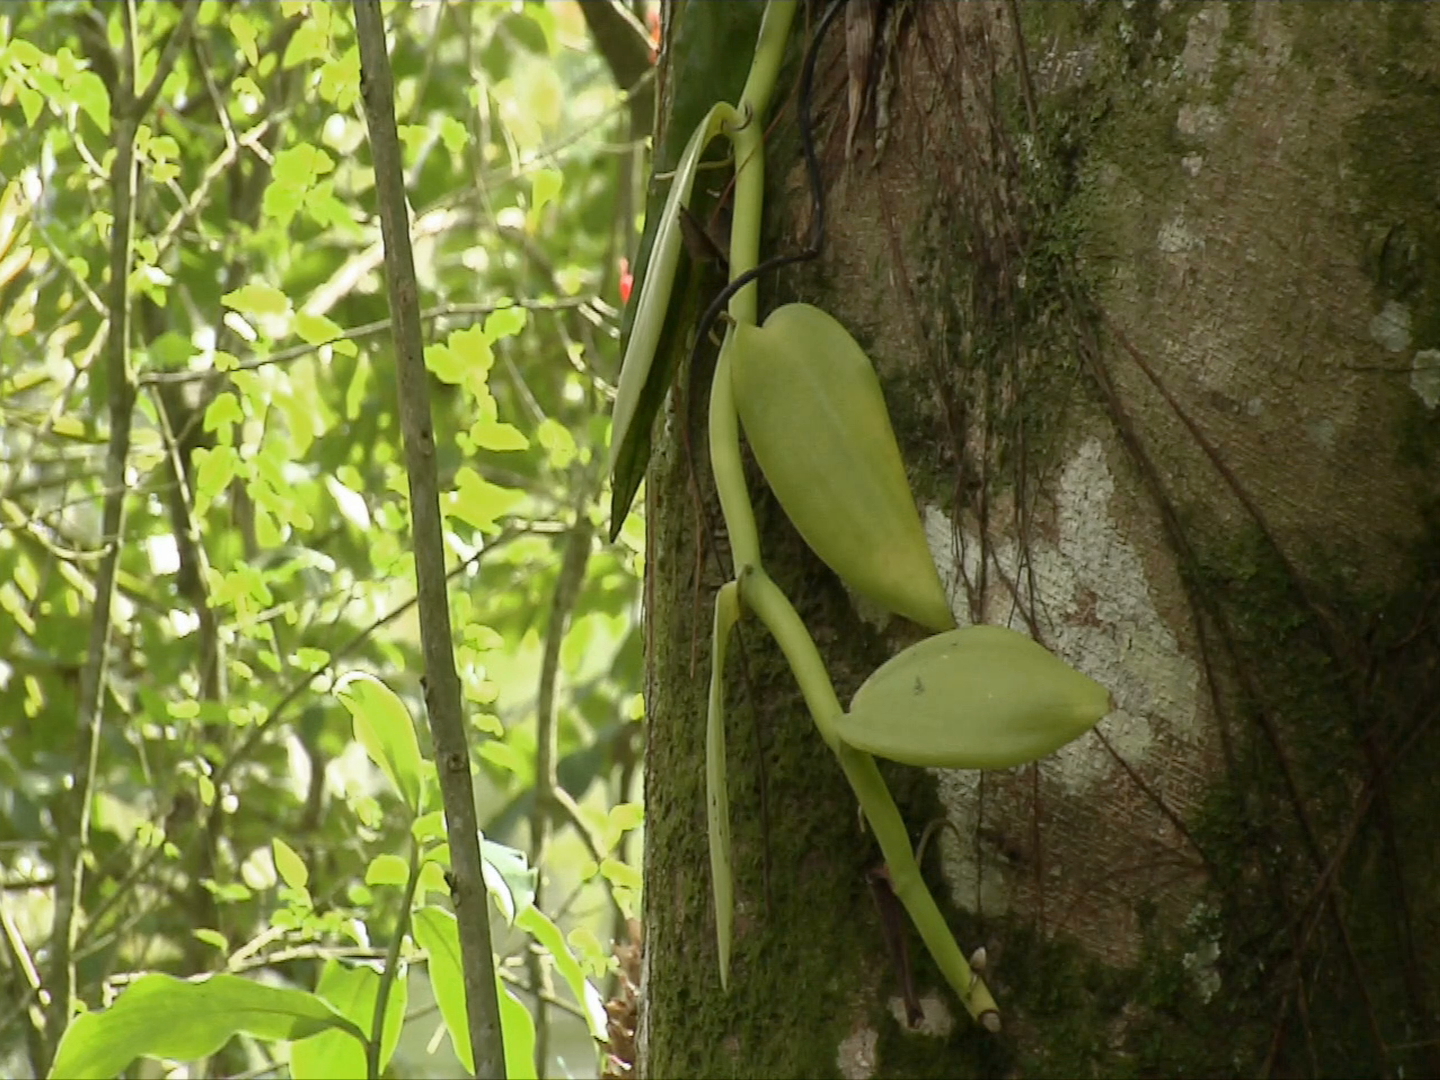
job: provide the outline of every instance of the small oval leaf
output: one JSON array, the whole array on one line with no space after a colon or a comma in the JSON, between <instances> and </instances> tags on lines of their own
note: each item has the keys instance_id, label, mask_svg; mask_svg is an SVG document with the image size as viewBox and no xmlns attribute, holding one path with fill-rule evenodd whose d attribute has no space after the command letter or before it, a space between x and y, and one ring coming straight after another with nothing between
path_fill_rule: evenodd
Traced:
<instances>
[{"instance_id":1,"label":"small oval leaf","mask_svg":"<svg viewBox=\"0 0 1440 1080\"><path fill-rule=\"evenodd\" d=\"M304 889L308 883L308 871L303 860L297 852L281 838L275 837L272 841L272 850L277 872L286 885L296 889Z\"/></svg>"}]
</instances>

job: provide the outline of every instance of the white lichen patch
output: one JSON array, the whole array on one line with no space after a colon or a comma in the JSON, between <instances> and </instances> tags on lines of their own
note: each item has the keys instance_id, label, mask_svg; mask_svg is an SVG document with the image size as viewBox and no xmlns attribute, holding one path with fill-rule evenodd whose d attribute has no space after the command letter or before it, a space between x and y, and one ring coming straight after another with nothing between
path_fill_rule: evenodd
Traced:
<instances>
[{"instance_id":1,"label":"white lichen patch","mask_svg":"<svg viewBox=\"0 0 1440 1080\"><path fill-rule=\"evenodd\" d=\"M1151 724L1162 721L1181 734L1199 739L1199 718L1196 705L1199 669L1184 653L1149 595L1141 556L1108 516L1115 483L1098 438L1083 443L1063 471L1055 488L1055 542L1031 536L1030 559L1045 642L1058 655L1110 688L1118 707L1103 723L1106 734L1132 765L1141 765L1152 741ZM943 514L930 508L926 513L927 533L943 579L956 599L960 572L954 560L953 526ZM1106 757L1091 740L1081 740L1061 759L1063 779L1080 787L1103 779L1109 769L1096 770L1080 764L1085 759ZM988 612L956 611L959 621L1001 622L1024 631L1024 622L1007 597L995 590ZM1009 581L1018 579L1020 555L1012 539L997 544L991 554ZM975 581L980 543L971 537L963 543L966 577Z\"/></svg>"},{"instance_id":2,"label":"white lichen patch","mask_svg":"<svg viewBox=\"0 0 1440 1080\"><path fill-rule=\"evenodd\" d=\"M1433 410L1440 404L1440 349L1417 350L1412 360L1411 388L1421 399L1427 408Z\"/></svg>"},{"instance_id":3,"label":"white lichen patch","mask_svg":"<svg viewBox=\"0 0 1440 1080\"><path fill-rule=\"evenodd\" d=\"M1409 346L1411 339L1411 312L1406 306L1396 301L1392 300L1386 302L1379 313L1374 316L1369 325L1370 337L1378 344L1391 353L1403 352Z\"/></svg>"},{"instance_id":4,"label":"white lichen patch","mask_svg":"<svg viewBox=\"0 0 1440 1080\"><path fill-rule=\"evenodd\" d=\"M1046 537L1031 536L1029 566L1036 585L1036 611L1045 644L1055 653L1111 690L1117 707L1099 726L1115 750L1134 768L1143 773L1161 727L1179 739L1202 741L1198 666L1183 651L1152 599L1141 557L1110 515L1115 482L1098 438L1083 442L1063 471L1054 492L1054 519ZM1027 631L1007 592L992 587L986 611L967 611L965 581L976 582L981 545L975 536L957 535L945 514L931 508L926 513L927 536L961 624L988 621ZM1098 740L1088 736L1066 747L1044 763L1044 777L1080 797L1115 779L1116 764ZM988 914L1003 911L1006 905L1000 873L980 876L975 856L947 837L945 862L956 901L968 907L979 903ZM938 770L941 797L961 836L975 836L980 773ZM1007 539L993 544L991 556L1007 580L1024 580L1016 543Z\"/></svg>"},{"instance_id":5,"label":"white lichen patch","mask_svg":"<svg viewBox=\"0 0 1440 1080\"><path fill-rule=\"evenodd\" d=\"M930 994L921 996L918 1001L922 1015L918 1024L912 1029L909 1024L904 1001L900 996L892 996L888 1001L890 1012L895 1018L901 1029L912 1034L938 1038L946 1038L951 1034L955 1022L953 1014L943 1000L937 995Z\"/></svg>"},{"instance_id":6,"label":"white lichen patch","mask_svg":"<svg viewBox=\"0 0 1440 1080\"><path fill-rule=\"evenodd\" d=\"M1182 960L1183 967L1190 976L1196 991L1202 1001L1208 1002L1219 992L1222 982L1217 966L1220 953L1219 939L1212 934L1208 934L1194 950L1186 953ZM1193 909L1187 920L1187 928L1197 930L1204 926L1214 924L1214 911L1207 905L1202 903Z\"/></svg>"},{"instance_id":7,"label":"white lichen patch","mask_svg":"<svg viewBox=\"0 0 1440 1080\"><path fill-rule=\"evenodd\" d=\"M837 1068L844 1080L868 1080L875 1075L877 1062L878 1033L873 1029L867 1026L854 1031L841 1042L837 1056Z\"/></svg>"},{"instance_id":8,"label":"white lichen patch","mask_svg":"<svg viewBox=\"0 0 1440 1080\"><path fill-rule=\"evenodd\" d=\"M1223 123L1223 116L1217 108L1207 103L1199 104L1182 104L1177 111L1176 130L1181 136L1202 141L1208 141L1220 131Z\"/></svg>"},{"instance_id":9,"label":"white lichen patch","mask_svg":"<svg viewBox=\"0 0 1440 1080\"><path fill-rule=\"evenodd\" d=\"M943 829L938 835L942 853L942 863L953 901L962 907L994 917L1005 914L1009 909L1010 897L1006 879L997 872L983 872L982 858L974 843L979 823L981 771L931 770L936 780L939 798L946 811L946 818L956 829Z\"/></svg>"},{"instance_id":10,"label":"white lichen patch","mask_svg":"<svg viewBox=\"0 0 1440 1080\"><path fill-rule=\"evenodd\" d=\"M1186 43L1179 59L1179 70L1184 77L1202 85L1209 85L1222 52L1224 35L1230 23L1230 13L1228 4L1222 2L1207 5L1196 13L1190 20L1187 27Z\"/></svg>"},{"instance_id":11,"label":"white lichen patch","mask_svg":"<svg viewBox=\"0 0 1440 1080\"><path fill-rule=\"evenodd\" d=\"M1318 445L1328 451L1334 449L1338 432L1337 424L1327 416L1305 422L1305 429L1310 438Z\"/></svg>"},{"instance_id":12,"label":"white lichen patch","mask_svg":"<svg viewBox=\"0 0 1440 1080\"><path fill-rule=\"evenodd\" d=\"M1160 251L1167 254L1176 254L1204 247L1204 240L1189 229L1183 215L1179 215L1162 224L1158 232L1157 245Z\"/></svg>"}]
</instances>

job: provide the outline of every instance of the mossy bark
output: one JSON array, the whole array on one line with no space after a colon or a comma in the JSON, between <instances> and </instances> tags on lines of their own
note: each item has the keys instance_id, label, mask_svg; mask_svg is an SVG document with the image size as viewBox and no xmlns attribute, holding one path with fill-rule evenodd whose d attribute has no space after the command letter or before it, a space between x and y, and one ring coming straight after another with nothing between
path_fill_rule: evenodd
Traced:
<instances>
[{"instance_id":1,"label":"mossy bark","mask_svg":"<svg viewBox=\"0 0 1440 1080\"><path fill-rule=\"evenodd\" d=\"M710 498L702 413L709 368L681 374L688 391L666 417L648 482L650 679L647 778L645 1076L1440 1075L1440 860L1434 856L1440 650L1436 476L1440 357L1440 5L1320 3L1041 4L1020 2L894 5L893 67L847 161L843 33L825 44L814 101L830 214L823 259L766 285L764 305L804 298L839 316L876 359L937 558L961 619L1021 626L1114 690L1118 708L1091 737L1032 768L983 775L894 769L887 773L915 837L942 817L956 827L930 848L925 867L963 945L986 944L1007 1028L996 1038L970 1024L910 936L927 1022L914 1032L897 1020L897 983L864 876L879 858L773 644L751 619L731 677L730 769L738 912L730 992L719 990L705 848L703 760L710 598L721 579L716 555L696 553L707 523L691 485ZM751 470L766 564L812 629L843 697L918 630L866 614L800 542ZM790 109L771 135L770 252L803 246L812 213Z\"/></svg>"}]
</instances>

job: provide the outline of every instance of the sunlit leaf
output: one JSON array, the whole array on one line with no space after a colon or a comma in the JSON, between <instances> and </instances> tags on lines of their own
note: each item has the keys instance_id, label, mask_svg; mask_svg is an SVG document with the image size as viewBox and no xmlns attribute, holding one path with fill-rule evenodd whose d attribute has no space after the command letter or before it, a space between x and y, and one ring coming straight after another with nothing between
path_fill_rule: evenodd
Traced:
<instances>
[{"instance_id":1,"label":"sunlit leaf","mask_svg":"<svg viewBox=\"0 0 1440 1080\"><path fill-rule=\"evenodd\" d=\"M110 131L110 101L107 88L103 80L94 72L86 70L76 74L67 87L72 100L96 125L102 133L108 135Z\"/></svg>"},{"instance_id":2,"label":"sunlit leaf","mask_svg":"<svg viewBox=\"0 0 1440 1080\"><path fill-rule=\"evenodd\" d=\"M532 220L538 220L539 215L547 205L558 197L563 181L563 175L558 169L540 169L531 174L532 191L531 198L531 208Z\"/></svg>"},{"instance_id":3,"label":"sunlit leaf","mask_svg":"<svg viewBox=\"0 0 1440 1080\"><path fill-rule=\"evenodd\" d=\"M500 1018L507 1077L511 1080L533 1080L537 1076L535 1057L535 1030L533 1017L528 1009L519 1001L501 981L497 978Z\"/></svg>"},{"instance_id":4,"label":"sunlit leaf","mask_svg":"<svg viewBox=\"0 0 1440 1080\"><path fill-rule=\"evenodd\" d=\"M353 1078L363 1080L367 1075L365 1045L338 1032L327 1032L295 1043L291 1048L291 1074L295 1080L329 1080L333 1078ZM366 965L348 966L334 958L326 960L315 993L368 1035L372 1033L375 1006L381 983L381 974ZM380 1056L382 1069L389 1061L399 1041L408 997L408 973L402 969L390 982L386 1003Z\"/></svg>"},{"instance_id":5,"label":"sunlit leaf","mask_svg":"<svg viewBox=\"0 0 1440 1080\"><path fill-rule=\"evenodd\" d=\"M526 308L516 305L499 307L487 315L483 327L483 335L490 343L520 334L527 324L529 314Z\"/></svg>"},{"instance_id":6,"label":"sunlit leaf","mask_svg":"<svg viewBox=\"0 0 1440 1080\"><path fill-rule=\"evenodd\" d=\"M464 381L467 373L467 367L463 360L449 346L442 344L434 344L424 348L424 358L427 369L440 380L453 385L457 385Z\"/></svg>"},{"instance_id":7,"label":"sunlit leaf","mask_svg":"<svg viewBox=\"0 0 1440 1080\"><path fill-rule=\"evenodd\" d=\"M273 854L277 871L284 882L292 888L304 888L308 881L308 871L303 861L297 852L281 838L275 836L272 840Z\"/></svg>"},{"instance_id":8,"label":"sunlit leaf","mask_svg":"<svg viewBox=\"0 0 1440 1080\"><path fill-rule=\"evenodd\" d=\"M228 23L230 31L247 62L253 67L259 64L258 43L259 29L249 15L242 10L233 10Z\"/></svg>"},{"instance_id":9,"label":"sunlit leaf","mask_svg":"<svg viewBox=\"0 0 1440 1080\"><path fill-rule=\"evenodd\" d=\"M493 365L494 357L491 345L496 338L482 326L472 326L454 332L449 336L448 345L453 352L460 371L468 374L473 372L480 373L488 372ZM498 312L487 317L487 321L494 318Z\"/></svg>"},{"instance_id":10,"label":"sunlit leaf","mask_svg":"<svg viewBox=\"0 0 1440 1080\"><path fill-rule=\"evenodd\" d=\"M356 673L335 693L352 716L355 736L375 763L385 774L397 792L412 810L419 812L421 788L421 760L418 741L408 710L396 694L376 678Z\"/></svg>"},{"instance_id":11,"label":"sunlit leaf","mask_svg":"<svg viewBox=\"0 0 1440 1080\"><path fill-rule=\"evenodd\" d=\"M641 878L639 872L629 865L618 859L612 858L607 858L601 861L600 870L603 875L614 884L637 889L641 886Z\"/></svg>"},{"instance_id":12,"label":"sunlit leaf","mask_svg":"<svg viewBox=\"0 0 1440 1080\"><path fill-rule=\"evenodd\" d=\"M477 752L480 757L498 766L511 772L528 783L533 777L533 763L515 747L499 739L494 739L482 743Z\"/></svg>"},{"instance_id":13,"label":"sunlit leaf","mask_svg":"<svg viewBox=\"0 0 1440 1080\"><path fill-rule=\"evenodd\" d=\"M262 316L284 315L290 308L289 300L282 291L266 284L251 283L222 296L222 301L229 307L242 314Z\"/></svg>"},{"instance_id":14,"label":"sunlit leaf","mask_svg":"<svg viewBox=\"0 0 1440 1080\"><path fill-rule=\"evenodd\" d=\"M449 912L435 906L424 906L412 914L412 931L417 942L428 954L428 973L434 994L454 1050L469 1074L474 1072L474 1058L468 1034L463 971L456 918Z\"/></svg>"},{"instance_id":15,"label":"sunlit leaf","mask_svg":"<svg viewBox=\"0 0 1440 1080\"><path fill-rule=\"evenodd\" d=\"M216 396L206 411L204 421L204 430L211 431L229 430L230 426L244 421L244 414L235 395L227 392Z\"/></svg>"},{"instance_id":16,"label":"sunlit leaf","mask_svg":"<svg viewBox=\"0 0 1440 1080\"><path fill-rule=\"evenodd\" d=\"M480 448L498 452L525 450L529 447L529 440L519 429L508 423L488 421L476 425L470 429L470 438Z\"/></svg>"},{"instance_id":17,"label":"sunlit leaf","mask_svg":"<svg viewBox=\"0 0 1440 1080\"><path fill-rule=\"evenodd\" d=\"M537 908L532 906L515 919L517 928L527 931L547 950L555 965L557 971L565 981L574 997L582 1006L592 1038L606 1039L606 1017L602 996L587 979L581 966L572 953L561 932L552 920Z\"/></svg>"},{"instance_id":18,"label":"sunlit leaf","mask_svg":"<svg viewBox=\"0 0 1440 1080\"><path fill-rule=\"evenodd\" d=\"M498 518L512 510L524 498L523 493L490 483L471 467L465 466L456 472L456 490L449 496L446 513L482 532L495 531Z\"/></svg>"},{"instance_id":19,"label":"sunlit leaf","mask_svg":"<svg viewBox=\"0 0 1440 1080\"><path fill-rule=\"evenodd\" d=\"M349 1037L363 1041L361 1030L316 996L303 991L266 985L233 975L216 975L190 981L153 973L133 982L109 1009L81 1014L65 1029L49 1076L60 1078L107 1080L127 1068L139 1057L155 1057L188 1062L212 1055L236 1034L245 1033L263 1039L284 1041L302 1039L329 1030L344 1031Z\"/></svg>"},{"instance_id":20,"label":"sunlit leaf","mask_svg":"<svg viewBox=\"0 0 1440 1080\"><path fill-rule=\"evenodd\" d=\"M408 881L409 867L405 860L398 855L382 853L372 859L365 872L365 883L369 886L385 885L402 886Z\"/></svg>"},{"instance_id":21,"label":"sunlit leaf","mask_svg":"<svg viewBox=\"0 0 1440 1080\"><path fill-rule=\"evenodd\" d=\"M610 809L607 819L607 827L618 834L638 828L643 823L644 813L643 804L636 802L618 804Z\"/></svg>"},{"instance_id":22,"label":"sunlit leaf","mask_svg":"<svg viewBox=\"0 0 1440 1080\"><path fill-rule=\"evenodd\" d=\"M550 464L557 469L567 468L576 458L577 448L574 436L565 426L550 418L546 418L537 428L537 438L540 444L548 453Z\"/></svg>"}]
</instances>

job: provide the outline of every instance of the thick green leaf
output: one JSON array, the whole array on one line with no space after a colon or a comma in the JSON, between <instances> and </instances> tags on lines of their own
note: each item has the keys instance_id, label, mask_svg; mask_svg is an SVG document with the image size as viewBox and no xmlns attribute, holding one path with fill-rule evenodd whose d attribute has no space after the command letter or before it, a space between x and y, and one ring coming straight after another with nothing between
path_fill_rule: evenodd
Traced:
<instances>
[{"instance_id":1,"label":"thick green leaf","mask_svg":"<svg viewBox=\"0 0 1440 1080\"><path fill-rule=\"evenodd\" d=\"M524 497L523 493L491 483L470 466L465 466L456 472L456 487L449 497L445 510L446 514L459 520L482 532L498 532L497 519L511 511Z\"/></svg>"},{"instance_id":2,"label":"thick green leaf","mask_svg":"<svg viewBox=\"0 0 1440 1080\"><path fill-rule=\"evenodd\" d=\"M421 758L418 741L408 710L398 696L380 681L369 675L354 674L336 693L352 717L355 737L386 776L404 801L416 813L420 812L421 780Z\"/></svg>"},{"instance_id":3,"label":"thick green leaf","mask_svg":"<svg viewBox=\"0 0 1440 1080\"><path fill-rule=\"evenodd\" d=\"M283 292L269 285L252 283L226 294L221 298L225 305L242 314L266 316L282 315L290 309L290 302Z\"/></svg>"},{"instance_id":4,"label":"thick green leaf","mask_svg":"<svg viewBox=\"0 0 1440 1080\"><path fill-rule=\"evenodd\" d=\"M508 908L507 921L513 920L515 916L533 906L538 871L528 865L528 860L524 852L482 837L482 849L483 871L487 885L499 904Z\"/></svg>"},{"instance_id":5,"label":"thick green leaf","mask_svg":"<svg viewBox=\"0 0 1440 1080\"><path fill-rule=\"evenodd\" d=\"M835 723L840 739L859 750L906 764L979 769L1011 767L1039 759L1087 732L1113 707L1110 691L1065 663L1024 634L996 626L972 625L927 638L882 665L857 691L849 711Z\"/></svg>"},{"instance_id":6,"label":"thick green leaf","mask_svg":"<svg viewBox=\"0 0 1440 1080\"><path fill-rule=\"evenodd\" d=\"M694 131L681 158L658 225L647 271L642 282L624 358L613 412L610 463L613 487L633 495L647 463L634 452L640 441L648 444L655 410L665 394L665 386L647 388L670 303L682 246L680 208L689 206L696 171L706 146L718 132L729 107L717 104ZM628 509L628 499L623 507L612 505L611 540L618 534ZM641 414L642 400L652 411Z\"/></svg>"},{"instance_id":7,"label":"thick green leaf","mask_svg":"<svg viewBox=\"0 0 1440 1080\"><path fill-rule=\"evenodd\" d=\"M159 973L142 977L124 991L111 1009L81 1014L66 1028L49 1076L66 1080L106 1080L125 1070L140 1056L191 1062L212 1055L236 1034L245 1033L264 1040L283 1041L303 1039L333 1029L364 1045L361 1030L314 994L294 989L268 986L234 975L215 975L189 982Z\"/></svg>"},{"instance_id":8,"label":"thick green leaf","mask_svg":"<svg viewBox=\"0 0 1440 1080\"><path fill-rule=\"evenodd\" d=\"M473 1054L470 1048L457 924L453 915L437 907L424 907L414 913L412 925L416 940L429 956L429 973L434 993L453 1046L467 1070L473 1070ZM533 1021L527 1009L514 998L497 978L497 994L499 999L507 1074L512 1080L535 1077Z\"/></svg>"}]
</instances>

